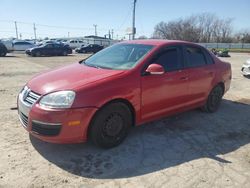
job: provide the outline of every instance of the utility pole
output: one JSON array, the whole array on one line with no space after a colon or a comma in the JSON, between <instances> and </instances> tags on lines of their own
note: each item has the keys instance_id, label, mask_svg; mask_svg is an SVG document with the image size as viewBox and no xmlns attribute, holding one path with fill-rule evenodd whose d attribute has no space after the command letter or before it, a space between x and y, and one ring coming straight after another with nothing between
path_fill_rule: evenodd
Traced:
<instances>
[{"instance_id":1,"label":"utility pole","mask_svg":"<svg viewBox=\"0 0 250 188\"><path fill-rule=\"evenodd\" d=\"M111 39L111 36L110 31L109 29L108 36L109 34L109 39Z\"/></svg>"},{"instance_id":2,"label":"utility pole","mask_svg":"<svg viewBox=\"0 0 250 188\"><path fill-rule=\"evenodd\" d=\"M135 13L136 1L138 0L134 0L133 5L133 10L132 23L132 40L134 40L136 31L135 24Z\"/></svg>"},{"instance_id":3,"label":"utility pole","mask_svg":"<svg viewBox=\"0 0 250 188\"><path fill-rule=\"evenodd\" d=\"M93 25L95 29L95 36L97 36L97 24L93 24Z\"/></svg>"},{"instance_id":4,"label":"utility pole","mask_svg":"<svg viewBox=\"0 0 250 188\"><path fill-rule=\"evenodd\" d=\"M36 31L36 27L34 22L33 27L34 31L35 43L37 39Z\"/></svg>"},{"instance_id":5,"label":"utility pole","mask_svg":"<svg viewBox=\"0 0 250 188\"><path fill-rule=\"evenodd\" d=\"M111 33L111 37L113 40L114 31L112 28Z\"/></svg>"},{"instance_id":6,"label":"utility pole","mask_svg":"<svg viewBox=\"0 0 250 188\"><path fill-rule=\"evenodd\" d=\"M17 26L17 22L16 21L14 22L15 26L16 33L16 37L18 40L18 33Z\"/></svg>"}]
</instances>

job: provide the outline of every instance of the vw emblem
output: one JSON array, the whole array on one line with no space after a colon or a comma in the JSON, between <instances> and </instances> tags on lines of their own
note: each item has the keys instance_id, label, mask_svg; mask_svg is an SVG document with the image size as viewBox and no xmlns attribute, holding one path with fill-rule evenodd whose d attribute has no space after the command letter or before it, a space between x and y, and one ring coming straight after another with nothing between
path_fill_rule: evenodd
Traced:
<instances>
[{"instance_id":1,"label":"vw emblem","mask_svg":"<svg viewBox=\"0 0 250 188\"><path fill-rule=\"evenodd\" d=\"M23 100L25 100L29 94L30 90L31 89L28 89L24 91L23 96Z\"/></svg>"}]
</instances>

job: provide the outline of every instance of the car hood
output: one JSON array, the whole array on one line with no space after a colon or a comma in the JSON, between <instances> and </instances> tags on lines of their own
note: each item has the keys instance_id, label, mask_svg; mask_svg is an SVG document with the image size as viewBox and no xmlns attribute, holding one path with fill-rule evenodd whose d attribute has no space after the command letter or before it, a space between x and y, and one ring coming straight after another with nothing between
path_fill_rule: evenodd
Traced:
<instances>
[{"instance_id":1,"label":"car hood","mask_svg":"<svg viewBox=\"0 0 250 188\"><path fill-rule=\"evenodd\" d=\"M89 67L85 65L77 63L75 63L70 65L66 66L50 71L42 73L36 76L30 80L27 84L28 87L35 92L43 95L51 92L63 90L75 90L82 87L92 83L95 83L101 80L121 74L126 71L122 70L99 69L93 67Z\"/></svg>"}]
</instances>

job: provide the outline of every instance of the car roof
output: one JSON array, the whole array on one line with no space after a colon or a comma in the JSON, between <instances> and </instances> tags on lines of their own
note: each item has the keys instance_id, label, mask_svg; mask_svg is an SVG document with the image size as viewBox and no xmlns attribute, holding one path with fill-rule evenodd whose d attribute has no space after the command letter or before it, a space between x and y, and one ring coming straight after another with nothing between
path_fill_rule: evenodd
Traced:
<instances>
[{"instance_id":1,"label":"car roof","mask_svg":"<svg viewBox=\"0 0 250 188\"><path fill-rule=\"evenodd\" d=\"M170 44L196 44L194 43L185 41L177 40L171 40L155 39L147 39L143 40L135 40L125 41L121 43L137 44L142 44L149 45L160 46Z\"/></svg>"}]
</instances>

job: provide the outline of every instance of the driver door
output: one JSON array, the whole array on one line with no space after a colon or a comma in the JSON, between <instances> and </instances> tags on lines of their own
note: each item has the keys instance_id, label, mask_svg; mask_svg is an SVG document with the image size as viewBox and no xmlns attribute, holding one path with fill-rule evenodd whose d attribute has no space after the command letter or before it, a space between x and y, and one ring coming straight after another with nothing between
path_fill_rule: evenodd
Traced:
<instances>
[{"instance_id":1,"label":"driver door","mask_svg":"<svg viewBox=\"0 0 250 188\"><path fill-rule=\"evenodd\" d=\"M44 54L47 55L53 55L54 53L54 48L53 44L47 44L44 49Z\"/></svg>"},{"instance_id":2,"label":"driver door","mask_svg":"<svg viewBox=\"0 0 250 188\"><path fill-rule=\"evenodd\" d=\"M142 75L141 80L141 91L142 89L141 98L141 115L142 121L148 121L153 119L158 118L158 116L166 115L176 111L184 106L188 102L187 98L188 92L188 71L184 69L183 57L182 48L177 46L169 47L159 52L151 63L155 64L159 64L164 67L165 73L157 75L147 74Z\"/></svg>"}]
</instances>

